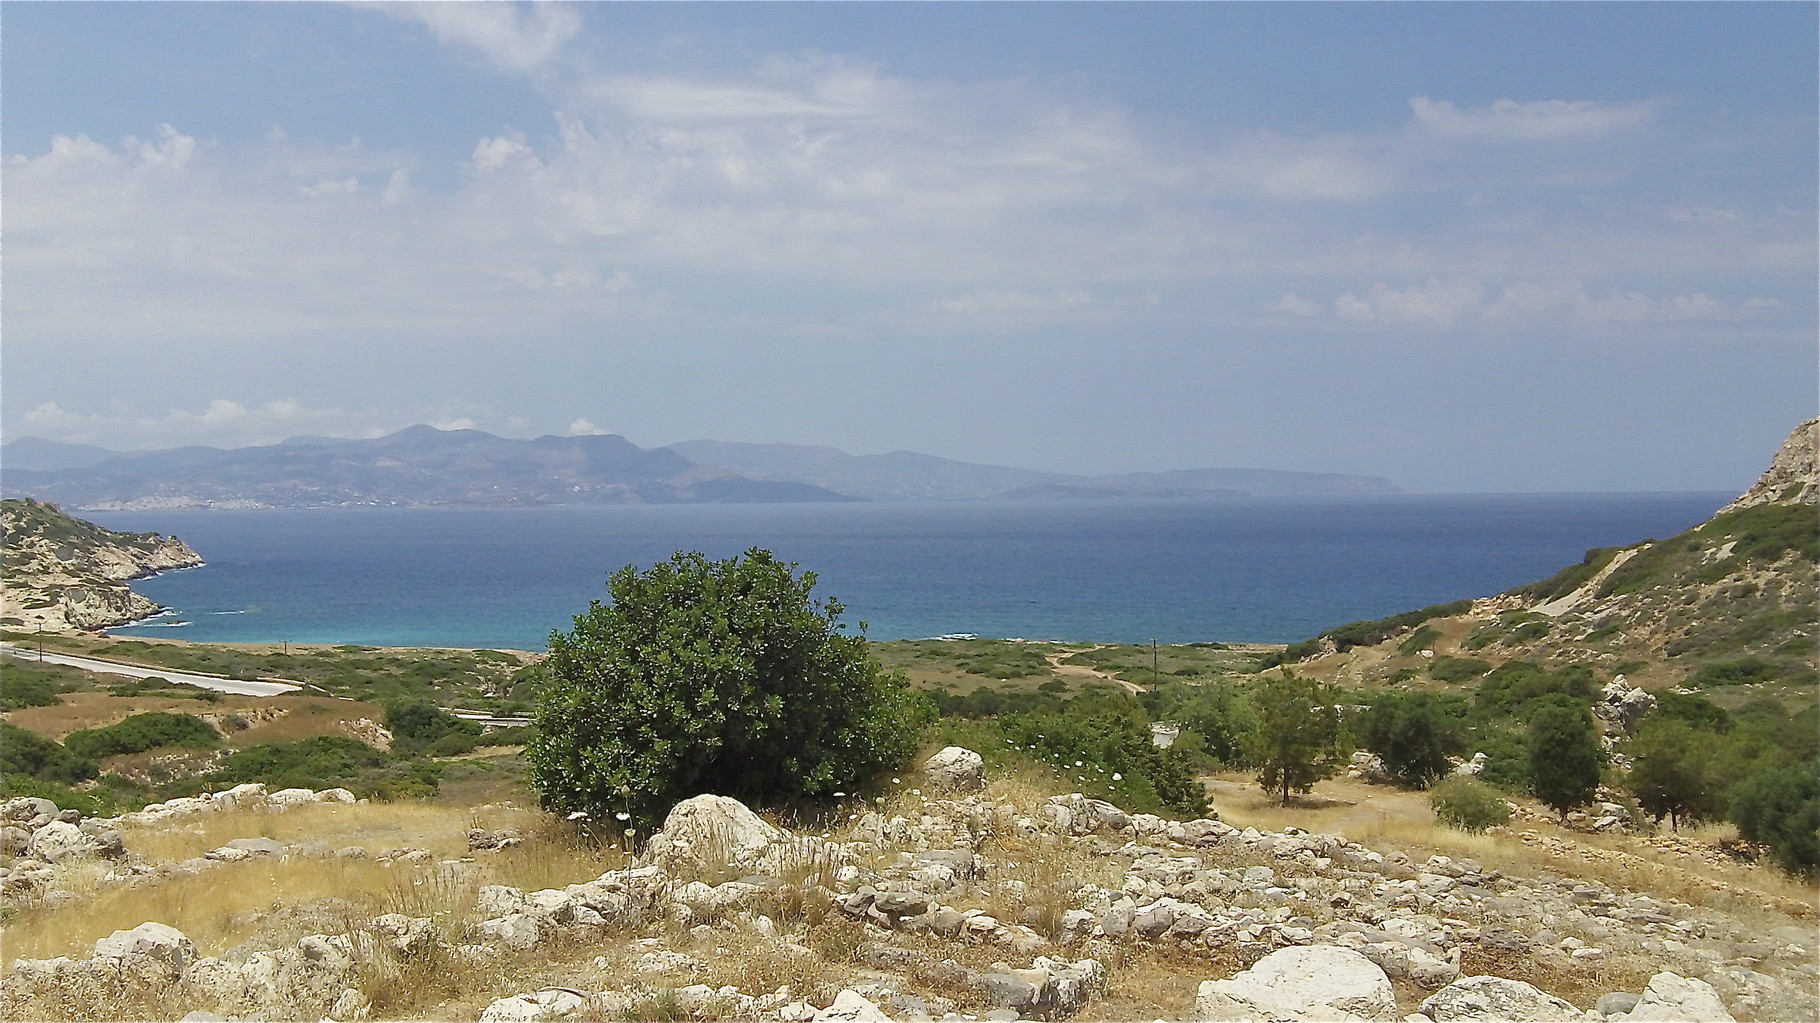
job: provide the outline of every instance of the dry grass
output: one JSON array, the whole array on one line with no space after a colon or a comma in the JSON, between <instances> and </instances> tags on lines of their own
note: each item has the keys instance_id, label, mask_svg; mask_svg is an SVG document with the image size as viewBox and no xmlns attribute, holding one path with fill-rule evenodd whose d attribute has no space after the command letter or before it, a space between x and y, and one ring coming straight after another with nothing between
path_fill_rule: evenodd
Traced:
<instances>
[{"instance_id":1,"label":"dry grass","mask_svg":"<svg viewBox=\"0 0 1820 1023\"><path fill-rule=\"evenodd\" d=\"M278 717L253 723L249 728L226 730L226 745L237 748L258 744L295 741L320 735L348 735L348 724L361 718L383 722L385 710L377 704L319 696L250 697L226 695L218 702L159 696L120 696L104 691L65 693L60 703L51 706L23 708L6 712L5 721L59 741L72 732L83 729L105 727L139 713L156 712L215 716L247 711L249 717L283 711Z\"/></svg>"},{"instance_id":2,"label":"dry grass","mask_svg":"<svg viewBox=\"0 0 1820 1023\"><path fill-rule=\"evenodd\" d=\"M1199 982L1230 977L1249 966L1229 950L1183 949L1177 946L1117 944L1088 950L1108 965L1107 984L1101 995L1092 1002L1089 1011L1095 1020L1190 1019Z\"/></svg>"},{"instance_id":3,"label":"dry grass","mask_svg":"<svg viewBox=\"0 0 1820 1023\"><path fill-rule=\"evenodd\" d=\"M239 837L269 837L281 842L320 841L335 847L358 845L373 853L402 848L425 849L440 863L387 865L368 859L329 857L258 858L212 866L195 875L143 879L130 886L104 880L105 866L90 863L64 873L61 884L74 898L54 906L27 906L7 922L6 957L40 958L84 953L99 937L149 921L164 922L186 933L205 955L219 953L251 939L289 941L312 931L346 931L383 912L431 917L446 934L456 935L471 925L476 893L485 884L503 884L530 890L579 882L627 865L625 853L580 840L563 822L518 809L488 808L487 827L517 826L527 838L520 846L466 858L466 830L476 822L472 808L403 802L390 804L318 805L281 813L257 811L204 816L178 827L129 829L126 846L148 862L167 863L187 859Z\"/></svg>"},{"instance_id":4,"label":"dry grass","mask_svg":"<svg viewBox=\"0 0 1820 1023\"><path fill-rule=\"evenodd\" d=\"M1401 850L1419 861L1432 854L1476 859L1486 866L1521 876L1547 872L1594 881L1613 887L1732 913L1771 913L1799 920L1813 921L1820 889L1767 866L1691 857L1635 836L1584 834L1539 821L1487 834L1469 834L1437 822L1424 794L1368 784L1348 778L1321 782L1311 794L1283 808L1262 793L1242 774L1225 774L1212 780L1222 818L1235 825L1277 831L1289 826L1336 834L1381 852ZM1682 839L1711 841L1734 833L1728 825L1681 833ZM1522 840L1518 830L1532 831L1556 844Z\"/></svg>"}]
</instances>

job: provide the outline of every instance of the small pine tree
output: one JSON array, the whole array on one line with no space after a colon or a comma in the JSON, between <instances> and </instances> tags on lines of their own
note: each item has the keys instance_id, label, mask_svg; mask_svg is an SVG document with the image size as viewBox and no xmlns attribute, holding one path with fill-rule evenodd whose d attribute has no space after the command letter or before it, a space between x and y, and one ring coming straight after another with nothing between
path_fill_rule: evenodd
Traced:
<instances>
[{"instance_id":1,"label":"small pine tree","mask_svg":"<svg viewBox=\"0 0 1820 1023\"><path fill-rule=\"evenodd\" d=\"M1567 811L1590 802L1598 786L1602 757L1590 713L1584 708L1554 705L1541 708L1531 720L1529 731L1529 766L1533 791L1544 802L1565 818Z\"/></svg>"},{"instance_id":2,"label":"small pine tree","mask_svg":"<svg viewBox=\"0 0 1820 1023\"><path fill-rule=\"evenodd\" d=\"M1265 679L1252 696L1258 727L1252 738L1252 759L1258 766L1257 782L1264 791L1277 794L1280 801L1286 805L1292 793L1309 791L1317 781L1333 775L1346 757L1340 746L1340 722L1338 700L1331 686L1286 672L1281 678Z\"/></svg>"}]
</instances>

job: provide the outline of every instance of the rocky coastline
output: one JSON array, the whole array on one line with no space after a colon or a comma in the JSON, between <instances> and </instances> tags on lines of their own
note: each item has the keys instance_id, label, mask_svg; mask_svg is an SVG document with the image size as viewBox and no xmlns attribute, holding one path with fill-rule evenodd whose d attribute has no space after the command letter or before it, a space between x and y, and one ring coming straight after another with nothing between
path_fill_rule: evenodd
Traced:
<instances>
[{"instance_id":1,"label":"rocky coastline","mask_svg":"<svg viewBox=\"0 0 1820 1023\"><path fill-rule=\"evenodd\" d=\"M23 499L0 502L0 528L4 533L5 576L0 585L0 625L16 630L56 632L93 631L150 618L166 608L130 588L128 582L171 570L203 566L202 556L178 538L161 534L110 531L64 514L56 505Z\"/></svg>"}]
</instances>

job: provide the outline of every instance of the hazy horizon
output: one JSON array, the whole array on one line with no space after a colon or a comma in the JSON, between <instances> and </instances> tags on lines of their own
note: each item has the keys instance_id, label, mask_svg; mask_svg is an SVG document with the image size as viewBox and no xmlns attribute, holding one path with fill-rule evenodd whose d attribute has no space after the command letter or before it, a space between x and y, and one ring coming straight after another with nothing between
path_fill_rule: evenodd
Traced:
<instances>
[{"instance_id":1,"label":"hazy horizon","mask_svg":"<svg viewBox=\"0 0 1820 1023\"><path fill-rule=\"evenodd\" d=\"M1692 4L184 4L4 4L3 122L4 436L142 449L269 444L297 435L373 436L421 422L516 437L612 432L648 449L695 439L830 446L855 455L910 451L961 461L1086 475L1228 466L1383 476L1414 492L1741 492L1820 399L1816 6L1778 3Z\"/></svg>"}]
</instances>

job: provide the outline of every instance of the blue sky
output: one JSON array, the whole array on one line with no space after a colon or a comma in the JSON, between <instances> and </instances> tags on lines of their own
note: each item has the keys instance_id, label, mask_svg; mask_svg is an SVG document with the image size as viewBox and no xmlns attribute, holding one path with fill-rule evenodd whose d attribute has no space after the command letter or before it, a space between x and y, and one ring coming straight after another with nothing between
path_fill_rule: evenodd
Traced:
<instances>
[{"instance_id":1,"label":"blue sky","mask_svg":"<svg viewBox=\"0 0 1820 1023\"><path fill-rule=\"evenodd\" d=\"M611 431L648 446L695 437L830 444L859 453L904 450L1084 473L1236 465L1381 474L1425 490L1734 490L1748 484L1789 429L1816 409L1816 6L1811 4L114 4L14 3L0 9L4 135L4 433L123 447L267 443L300 433L367 436L422 421L513 435Z\"/></svg>"}]
</instances>

